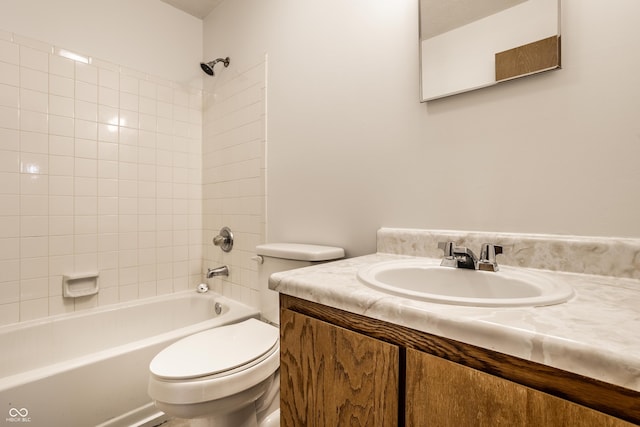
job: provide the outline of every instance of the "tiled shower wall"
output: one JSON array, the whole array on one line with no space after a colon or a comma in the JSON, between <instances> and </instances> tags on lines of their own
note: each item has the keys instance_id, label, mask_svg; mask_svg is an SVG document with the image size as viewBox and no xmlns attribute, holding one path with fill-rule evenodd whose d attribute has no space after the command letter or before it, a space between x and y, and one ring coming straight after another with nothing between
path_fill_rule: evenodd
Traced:
<instances>
[{"instance_id":1,"label":"tiled shower wall","mask_svg":"<svg viewBox=\"0 0 640 427\"><path fill-rule=\"evenodd\" d=\"M259 285L257 277L257 264L255 260L255 246L265 241L265 195L266 101L266 81L267 61L265 57L256 59L253 65L241 69L233 64L228 69L218 68L214 78L205 78L203 125L203 185L204 269L228 264L230 271L229 278L210 278L209 283L215 291L255 307L259 307ZM210 242L223 226L229 226L234 233L235 243L233 250L227 254Z\"/></svg>"},{"instance_id":2,"label":"tiled shower wall","mask_svg":"<svg viewBox=\"0 0 640 427\"><path fill-rule=\"evenodd\" d=\"M196 285L201 279L202 257L202 97L200 89L190 88L97 59L87 63L65 57L63 48L0 31L0 325L33 319L86 308L183 290ZM72 299L62 297L62 275L98 271L100 290L98 295Z\"/></svg>"}]
</instances>

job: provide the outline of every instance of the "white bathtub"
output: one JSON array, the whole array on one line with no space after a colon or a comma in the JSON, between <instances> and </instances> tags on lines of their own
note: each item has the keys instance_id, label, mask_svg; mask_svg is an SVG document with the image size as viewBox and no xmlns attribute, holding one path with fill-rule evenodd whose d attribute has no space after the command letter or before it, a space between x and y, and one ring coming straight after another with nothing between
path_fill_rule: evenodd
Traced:
<instances>
[{"instance_id":1,"label":"white bathtub","mask_svg":"<svg viewBox=\"0 0 640 427\"><path fill-rule=\"evenodd\" d=\"M147 394L148 364L160 350L180 338L204 330L258 316L257 310L210 292L201 294L189 291L58 316L0 327L0 426L65 427L154 425L153 420L162 415L153 406ZM216 302L222 304L222 313L216 316L214 307Z\"/></svg>"}]
</instances>

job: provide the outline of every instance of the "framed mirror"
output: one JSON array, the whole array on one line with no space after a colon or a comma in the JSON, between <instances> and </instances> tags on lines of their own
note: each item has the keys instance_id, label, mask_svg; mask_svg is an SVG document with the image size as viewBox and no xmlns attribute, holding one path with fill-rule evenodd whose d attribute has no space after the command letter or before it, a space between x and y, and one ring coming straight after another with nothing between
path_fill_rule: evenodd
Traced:
<instances>
[{"instance_id":1,"label":"framed mirror","mask_svg":"<svg viewBox=\"0 0 640 427\"><path fill-rule=\"evenodd\" d=\"M428 101L493 85L500 82L549 70L560 68L560 0L420 0L420 30L421 102Z\"/></svg>"}]
</instances>

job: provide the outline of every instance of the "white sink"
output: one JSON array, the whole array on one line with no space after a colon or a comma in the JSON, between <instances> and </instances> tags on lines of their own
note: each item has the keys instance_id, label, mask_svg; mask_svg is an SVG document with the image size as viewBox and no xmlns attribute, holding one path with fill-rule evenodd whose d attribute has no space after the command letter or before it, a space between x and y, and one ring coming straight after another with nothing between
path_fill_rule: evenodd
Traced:
<instances>
[{"instance_id":1,"label":"white sink","mask_svg":"<svg viewBox=\"0 0 640 427\"><path fill-rule=\"evenodd\" d=\"M559 280L551 280L548 276L530 270L501 266L499 272L491 272L440 266L434 259L411 259L382 262L361 269L358 273L358 279L368 286L379 291L416 300L458 305L492 307L542 306L563 303L573 296L573 289L567 284Z\"/></svg>"}]
</instances>

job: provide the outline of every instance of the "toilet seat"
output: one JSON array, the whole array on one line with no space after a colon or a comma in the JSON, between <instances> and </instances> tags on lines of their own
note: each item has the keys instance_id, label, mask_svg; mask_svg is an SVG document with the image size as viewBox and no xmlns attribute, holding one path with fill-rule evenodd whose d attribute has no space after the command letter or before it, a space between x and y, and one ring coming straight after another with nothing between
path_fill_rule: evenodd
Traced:
<instances>
[{"instance_id":1,"label":"toilet seat","mask_svg":"<svg viewBox=\"0 0 640 427\"><path fill-rule=\"evenodd\" d=\"M249 319L242 322L221 327L198 333L183 339L162 350L150 363L149 395L155 400L175 404L191 404L225 397L252 387L267 379L275 373L279 367L279 329L273 326L255 319Z\"/></svg>"},{"instance_id":2,"label":"toilet seat","mask_svg":"<svg viewBox=\"0 0 640 427\"><path fill-rule=\"evenodd\" d=\"M241 322L208 330L187 337L169 346L156 355L150 364L150 372L157 377L170 380L181 380L231 374L239 368L245 369L256 363L274 348L279 338L279 329L253 318Z\"/></svg>"}]
</instances>

